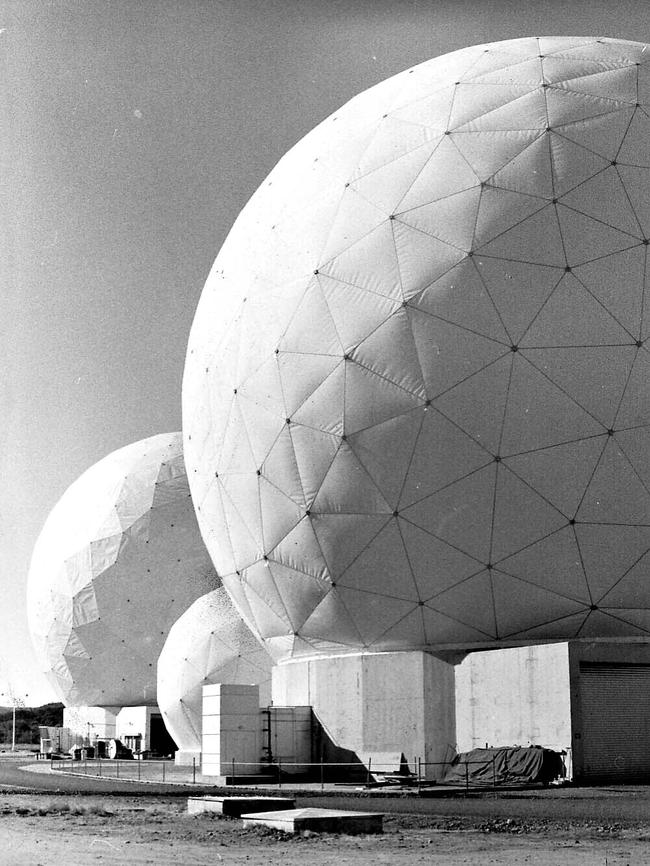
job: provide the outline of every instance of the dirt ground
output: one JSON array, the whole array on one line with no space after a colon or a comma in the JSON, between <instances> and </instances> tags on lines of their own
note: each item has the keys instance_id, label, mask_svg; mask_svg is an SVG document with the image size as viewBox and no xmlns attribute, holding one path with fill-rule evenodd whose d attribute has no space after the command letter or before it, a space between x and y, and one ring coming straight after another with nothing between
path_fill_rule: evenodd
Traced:
<instances>
[{"instance_id":1,"label":"dirt ground","mask_svg":"<svg viewBox=\"0 0 650 866\"><path fill-rule=\"evenodd\" d=\"M487 866L491 864L542 866L635 866L650 864L650 819L601 824L583 817L573 821L568 799L566 820L505 818L496 800L493 815L416 814L408 811L386 814L383 835L354 837L316 834L292 837L266 830L243 830L239 821L207 815L188 816L186 798L115 797L24 795L0 795L0 866L87 866L94 863L115 866L151 864L158 866L210 866L214 864L245 864L249 866L341 866L346 863L368 866L387 864L437 864L447 866ZM381 800L364 803L363 809L382 811ZM348 807L360 808L358 801Z\"/></svg>"}]
</instances>

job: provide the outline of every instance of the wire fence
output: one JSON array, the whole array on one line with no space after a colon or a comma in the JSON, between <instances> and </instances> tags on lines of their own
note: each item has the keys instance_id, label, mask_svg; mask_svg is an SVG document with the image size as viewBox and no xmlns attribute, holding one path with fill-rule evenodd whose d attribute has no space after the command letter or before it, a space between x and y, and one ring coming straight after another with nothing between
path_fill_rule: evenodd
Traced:
<instances>
[{"instance_id":1,"label":"wire fence","mask_svg":"<svg viewBox=\"0 0 650 866\"><path fill-rule=\"evenodd\" d=\"M83 751L79 758L51 759L50 767L54 771L118 780L206 786L229 785L278 788L307 784L324 790L326 784L372 787L407 787L419 791L434 786L452 788L467 792L474 790L495 790L506 785L517 784L516 779L505 780L502 767L497 768L496 759L477 761L426 762L417 757L397 770L394 764L348 762L314 762L277 760L271 764L248 763L233 759L214 765L207 764L202 767L199 759L193 758L191 765L180 766L169 760L134 760L88 757Z\"/></svg>"}]
</instances>

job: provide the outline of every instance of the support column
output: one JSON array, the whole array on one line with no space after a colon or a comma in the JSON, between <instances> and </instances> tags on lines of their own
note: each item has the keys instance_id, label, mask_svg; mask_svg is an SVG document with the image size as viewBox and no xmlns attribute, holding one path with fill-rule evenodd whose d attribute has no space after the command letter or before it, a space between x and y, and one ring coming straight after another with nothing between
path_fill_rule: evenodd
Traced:
<instances>
[{"instance_id":1,"label":"support column","mask_svg":"<svg viewBox=\"0 0 650 866\"><path fill-rule=\"evenodd\" d=\"M418 757L426 766L425 777L434 779L442 775L443 765L455 755L454 666L428 654L416 651L321 657L280 663L272 671L272 692L274 706L312 706L315 715L333 746L355 753L365 764L370 757L376 766L391 755L404 754L411 769L416 770Z\"/></svg>"}]
</instances>

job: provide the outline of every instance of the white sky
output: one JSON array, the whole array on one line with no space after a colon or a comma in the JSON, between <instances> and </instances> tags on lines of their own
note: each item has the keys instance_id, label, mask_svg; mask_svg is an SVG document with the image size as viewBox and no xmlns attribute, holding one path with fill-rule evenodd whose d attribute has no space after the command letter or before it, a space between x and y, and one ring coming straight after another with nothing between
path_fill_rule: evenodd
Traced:
<instances>
[{"instance_id":1,"label":"white sky","mask_svg":"<svg viewBox=\"0 0 650 866\"><path fill-rule=\"evenodd\" d=\"M10 685L32 705L57 699L37 670L26 625L25 588L32 547L49 511L72 481L108 452L145 436L180 429L180 387L186 342L196 303L211 263L241 207L288 147L354 94L409 66L466 45L529 35L595 35L650 41L650 8L644 0L590 0L530 2L442 0L130 0L6 0L0 3L0 145L3 314L0 320L4 373L0 396L0 580L4 602L0 607L0 706Z\"/></svg>"}]
</instances>

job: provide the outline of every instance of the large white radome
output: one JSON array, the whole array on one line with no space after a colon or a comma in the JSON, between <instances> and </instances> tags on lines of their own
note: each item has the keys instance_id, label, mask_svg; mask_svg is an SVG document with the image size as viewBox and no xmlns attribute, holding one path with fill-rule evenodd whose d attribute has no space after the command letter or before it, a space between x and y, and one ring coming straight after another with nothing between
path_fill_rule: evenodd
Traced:
<instances>
[{"instance_id":1,"label":"large white radome","mask_svg":"<svg viewBox=\"0 0 650 866\"><path fill-rule=\"evenodd\" d=\"M251 684L260 686L260 706L267 706L271 701L271 658L252 634L235 609L225 589L221 587L196 600L171 628L158 661L158 703L167 729L181 751L199 753L201 749L202 715L202 687L211 684Z\"/></svg>"},{"instance_id":2,"label":"large white radome","mask_svg":"<svg viewBox=\"0 0 650 866\"><path fill-rule=\"evenodd\" d=\"M201 530L225 585L243 615L278 658L340 648L377 650L479 645L583 636L629 636L649 634L650 448L650 308L645 287L650 215L650 53L643 44L592 38L528 38L468 48L410 69L358 96L311 132L283 158L241 213L215 263L199 304L189 344L184 384L185 454Z\"/></svg>"},{"instance_id":3,"label":"large white radome","mask_svg":"<svg viewBox=\"0 0 650 866\"><path fill-rule=\"evenodd\" d=\"M37 654L50 681L66 705L115 706L156 704L156 663L170 627L195 600L220 584L200 535L193 510L183 458L181 433L157 435L115 451L89 469L69 487L50 514L35 546L28 582L28 612L30 628Z\"/></svg>"}]
</instances>

